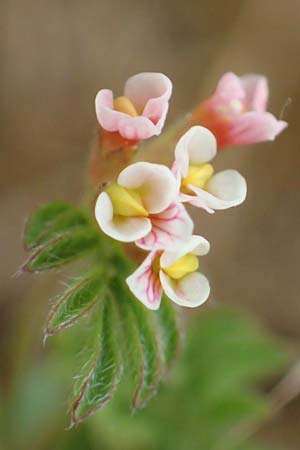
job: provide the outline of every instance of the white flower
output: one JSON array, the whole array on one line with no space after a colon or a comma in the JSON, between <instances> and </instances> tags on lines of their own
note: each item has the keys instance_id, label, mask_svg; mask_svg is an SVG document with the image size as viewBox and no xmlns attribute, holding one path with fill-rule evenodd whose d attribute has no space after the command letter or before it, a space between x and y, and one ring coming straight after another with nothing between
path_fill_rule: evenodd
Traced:
<instances>
[{"instance_id":1,"label":"white flower","mask_svg":"<svg viewBox=\"0 0 300 450\"><path fill-rule=\"evenodd\" d=\"M130 242L137 241L137 245L145 249L167 248L188 237L192 233L193 223L182 204L177 203L178 187L174 174L166 166L144 162L138 162L127 167L120 173L116 183L109 186L99 196L96 203L95 212L96 219L101 229L108 235L122 242Z\"/></svg>"},{"instance_id":2,"label":"white flower","mask_svg":"<svg viewBox=\"0 0 300 450\"><path fill-rule=\"evenodd\" d=\"M245 179L240 173L235 170L225 170L215 174L212 165L208 163L213 159L216 154L217 150L216 140L214 136L208 129L201 126L194 126L187 131L181 138L177 144L175 151L175 161L172 169L177 179L180 191L180 198L182 202L187 202L197 207L203 208L211 213L215 210L225 209L238 205L244 201L246 197L247 188Z\"/></svg>"},{"instance_id":3,"label":"white flower","mask_svg":"<svg viewBox=\"0 0 300 450\"><path fill-rule=\"evenodd\" d=\"M128 277L126 281L132 293L148 308L154 310L159 308L163 291L174 302L179 305L189 307L196 307L204 303L208 298L210 291L209 283L206 277L201 273L197 271L199 265L197 256L204 255L208 253L210 246L208 241L204 238L200 236L193 235L188 239L179 245L172 250L158 251L152 251L134 273Z\"/></svg>"}]
</instances>

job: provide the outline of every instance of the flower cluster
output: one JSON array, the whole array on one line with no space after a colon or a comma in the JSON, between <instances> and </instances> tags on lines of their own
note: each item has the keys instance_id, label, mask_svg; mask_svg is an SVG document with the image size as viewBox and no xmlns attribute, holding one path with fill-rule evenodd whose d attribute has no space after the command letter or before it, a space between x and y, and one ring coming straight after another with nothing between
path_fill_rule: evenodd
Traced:
<instances>
[{"instance_id":1,"label":"flower cluster","mask_svg":"<svg viewBox=\"0 0 300 450\"><path fill-rule=\"evenodd\" d=\"M100 228L109 236L122 242L133 242L149 254L140 266L126 281L133 294L149 309L158 310L163 292L178 305L195 308L207 300L210 290L209 281L199 270L199 257L209 253L210 244L204 237L193 234L194 224L185 207L185 203L205 210L209 213L239 205L245 200L247 189L245 178L235 170L226 170L216 173L211 162L217 153L218 143L229 144L256 142L260 140L273 138L286 126L286 122L278 121L269 113L264 112L267 98L267 85L264 78L256 76L247 76L240 79L233 74L226 74L220 81L216 93L210 101L214 108L214 118L223 124L215 136L206 122L204 111L208 111L206 117L207 123L212 116L212 107L206 102L201 106L203 123L195 123L179 140L175 148L174 161L170 168L160 164L145 162L133 163L122 170L115 182L109 184L96 200L95 215ZM117 132L122 138L138 141L161 133L168 109L168 103L172 90L172 83L164 74L142 73L132 77L125 83L124 96L114 99L111 90L101 90L96 97L96 110L99 123L107 132ZM247 108L252 107L255 112L243 112Z\"/></svg>"}]
</instances>

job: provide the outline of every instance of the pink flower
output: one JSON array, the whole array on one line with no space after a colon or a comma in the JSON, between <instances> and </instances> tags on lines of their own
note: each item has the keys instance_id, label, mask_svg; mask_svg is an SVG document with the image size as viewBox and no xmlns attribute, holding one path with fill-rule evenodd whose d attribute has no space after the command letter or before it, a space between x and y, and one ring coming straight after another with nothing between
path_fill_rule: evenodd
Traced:
<instances>
[{"instance_id":1,"label":"pink flower","mask_svg":"<svg viewBox=\"0 0 300 450\"><path fill-rule=\"evenodd\" d=\"M201 273L197 271L199 265L197 256L204 255L208 253L210 246L208 241L204 238L200 236L193 235L178 247L174 246L172 250L158 251L152 251L134 273L128 277L126 281L132 293L149 309L156 310L159 308L163 292L174 302L181 306L192 307L196 307L204 303L208 298L210 291L209 283L206 277Z\"/></svg>"},{"instance_id":2,"label":"pink flower","mask_svg":"<svg viewBox=\"0 0 300 450\"><path fill-rule=\"evenodd\" d=\"M99 91L96 97L96 114L100 125L106 130L110 132L118 132L124 139L136 141L149 138L154 135L159 135L164 125L169 105L169 101L172 91L172 83L168 77L161 73L153 73L141 73L133 76L128 79L125 84L123 96L115 98L112 91L107 89L103 89Z\"/></svg>"},{"instance_id":3,"label":"pink flower","mask_svg":"<svg viewBox=\"0 0 300 450\"><path fill-rule=\"evenodd\" d=\"M246 199L247 187L244 177L235 170L226 170L214 173L214 169L210 162L213 159L217 152L216 140L213 134L208 129L201 126L194 126L185 133L178 142L175 151L175 160L172 169L177 179L180 192L180 201L189 203L194 206L202 208L211 213L215 210L220 210L229 208L240 204Z\"/></svg>"},{"instance_id":4,"label":"pink flower","mask_svg":"<svg viewBox=\"0 0 300 450\"><path fill-rule=\"evenodd\" d=\"M178 187L176 179L170 169L162 165L145 162L138 162L127 167L120 173L116 183L110 185L99 196L96 203L95 212L96 219L101 229L108 235L122 242L136 242L138 246L148 250L157 249L165 249L185 239L192 234L193 223L182 204L178 203Z\"/></svg>"},{"instance_id":5,"label":"pink flower","mask_svg":"<svg viewBox=\"0 0 300 450\"><path fill-rule=\"evenodd\" d=\"M222 76L212 97L200 104L198 108L193 112L192 122L206 127L211 130L216 137L219 149L228 146L232 146L248 144L272 140L287 127L287 122L281 120L277 120L272 114L266 111L269 93L267 80L264 76L253 74L248 74L241 77L236 76L234 73L228 72Z\"/></svg>"}]
</instances>

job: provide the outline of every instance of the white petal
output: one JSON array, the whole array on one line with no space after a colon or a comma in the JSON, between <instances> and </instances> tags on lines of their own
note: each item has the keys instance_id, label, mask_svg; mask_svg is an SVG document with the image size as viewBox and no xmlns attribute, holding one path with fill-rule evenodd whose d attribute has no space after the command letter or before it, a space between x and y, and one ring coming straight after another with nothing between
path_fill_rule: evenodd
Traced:
<instances>
[{"instance_id":1,"label":"white petal","mask_svg":"<svg viewBox=\"0 0 300 450\"><path fill-rule=\"evenodd\" d=\"M214 175L208 182L206 187L207 191L217 197L221 200L226 202L230 202L232 206L238 205L244 201L246 197L247 189L246 180L238 171L234 170L226 170L218 173Z\"/></svg>"},{"instance_id":2,"label":"white petal","mask_svg":"<svg viewBox=\"0 0 300 450\"><path fill-rule=\"evenodd\" d=\"M185 241L176 246L173 250L165 250L162 254L160 260L160 264L162 268L166 268L173 264L180 258L185 255L189 253L199 256L205 255L209 252L210 248L210 244L204 237L197 235L193 235Z\"/></svg>"},{"instance_id":3,"label":"white petal","mask_svg":"<svg viewBox=\"0 0 300 450\"><path fill-rule=\"evenodd\" d=\"M201 164L212 160L216 154L217 150L217 146L215 137L207 128L200 126L194 126L185 133L177 143L175 151L175 161L184 179L188 173L189 164Z\"/></svg>"},{"instance_id":4,"label":"white petal","mask_svg":"<svg viewBox=\"0 0 300 450\"><path fill-rule=\"evenodd\" d=\"M121 172L118 178L118 183L127 188L136 189L134 188L139 188L144 206L150 214L154 214L159 213L167 208L175 199L178 191L175 177L169 168L163 165L145 162L137 162L137 163L130 165Z\"/></svg>"},{"instance_id":5,"label":"white petal","mask_svg":"<svg viewBox=\"0 0 300 450\"><path fill-rule=\"evenodd\" d=\"M126 281L132 293L148 308L154 310L158 309L160 305L162 293L162 289L160 281L159 274L153 270L152 265L154 260L157 256L157 252L151 252L143 262L134 273L129 276Z\"/></svg>"},{"instance_id":6,"label":"white petal","mask_svg":"<svg viewBox=\"0 0 300 450\"><path fill-rule=\"evenodd\" d=\"M97 222L104 233L117 240L124 242L132 242L143 237L149 233L151 229L151 222L148 218L140 217L124 217L116 219L113 214L113 206L108 193L102 192L98 197L95 208L95 214Z\"/></svg>"},{"instance_id":7,"label":"white petal","mask_svg":"<svg viewBox=\"0 0 300 450\"><path fill-rule=\"evenodd\" d=\"M194 206L205 209L209 212L213 212L215 210L223 210L240 204L245 200L247 192L247 186L246 181L240 173L234 170L226 170L218 173L213 176L208 183L205 191L189 184L189 188L196 194L193 196L187 196L186 194L184 201L187 201Z\"/></svg>"},{"instance_id":8,"label":"white petal","mask_svg":"<svg viewBox=\"0 0 300 450\"><path fill-rule=\"evenodd\" d=\"M172 83L168 77L161 73L147 72L137 74L129 78L125 84L124 91L124 95L129 98L139 112L142 112L147 105L149 109L153 109L151 105L146 104L154 98L159 103L165 103L170 99L172 92Z\"/></svg>"},{"instance_id":9,"label":"white petal","mask_svg":"<svg viewBox=\"0 0 300 450\"><path fill-rule=\"evenodd\" d=\"M160 271L160 278L161 284L165 293L172 301L181 306L190 307L195 307L199 306L204 303L207 299L210 292L210 288L208 280L203 274L196 272L186 275L182 279L178 280L173 280L167 275L162 271Z\"/></svg>"},{"instance_id":10,"label":"white petal","mask_svg":"<svg viewBox=\"0 0 300 450\"><path fill-rule=\"evenodd\" d=\"M149 234L136 242L137 246L146 250L161 249L174 248L174 245L177 245L188 238L188 236L192 234L193 228L193 222L183 205L179 203L174 203L161 213L151 216L152 228Z\"/></svg>"},{"instance_id":11,"label":"white petal","mask_svg":"<svg viewBox=\"0 0 300 450\"><path fill-rule=\"evenodd\" d=\"M178 195L177 201L181 194L180 192L182 177L181 172L178 166L176 161L174 161L172 166L171 169L172 173L173 173L176 180L177 185L177 189Z\"/></svg>"}]
</instances>

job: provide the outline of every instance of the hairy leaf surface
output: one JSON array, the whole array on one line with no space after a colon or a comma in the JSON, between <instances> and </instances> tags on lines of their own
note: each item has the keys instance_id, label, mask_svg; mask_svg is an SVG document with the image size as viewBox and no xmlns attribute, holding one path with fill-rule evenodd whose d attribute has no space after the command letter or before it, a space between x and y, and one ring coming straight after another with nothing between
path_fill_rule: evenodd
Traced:
<instances>
[{"instance_id":1,"label":"hairy leaf surface","mask_svg":"<svg viewBox=\"0 0 300 450\"><path fill-rule=\"evenodd\" d=\"M120 361L116 339L116 335L114 306L111 298L107 297L102 308L102 314L95 316L95 325L98 329L96 335L95 346L95 350L89 361L85 366L80 378L81 382L77 388L75 394L75 399L71 409L71 424L74 425L82 421L89 415L105 406L110 400L119 382L122 369L121 361Z\"/></svg>"},{"instance_id":2,"label":"hairy leaf surface","mask_svg":"<svg viewBox=\"0 0 300 450\"><path fill-rule=\"evenodd\" d=\"M33 249L59 236L63 233L79 227L87 226L88 222L87 218L81 210L70 204L58 201L56 201L42 206L35 210L30 217L26 226L24 239L25 247L28 249Z\"/></svg>"},{"instance_id":3,"label":"hairy leaf surface","mask_svg":"<svg viewBox=\"0 0 300 450\"><path fill-rule=\"evenodd\" d=\"M38 249L29 259L24 266L22 270L33 272L46 270L63 265L81 256L96 247L100 236L93 230L75 230L77 231L67 233L60 237L49 242L43 246L38 248Z\"/></svg>"},{"instance_id":4,"label":"hairy leaf surface","mask_svg":"<svg viewBox=\"0 0 300 450\"><path fill-rule=\"evenodd\" d=\"M179 351L181 338L180 333L180 326L178 318L178 312L175 308L170 300L165 297L163 297L160 308L156 313L157 314L160 331L160 341L162 352L163 359L165 364L166 368L170 368L175 359Z\"/></svg>"},{"instance_id":5,"label":"hairy leaf surface","mask_svg":"<svg viewBox=\"0 0 300 450\"><path fill-rule=\"evenodd\" d=\"M74 324L92 308L97 301L102 300L104 294L107 288L107 284L104 276L103 275L103 270L99 270L92 274L81 279L67 289L56 301L49 314L45 331L45 336L52 335Z\"/></svg>"}]
</instances>

